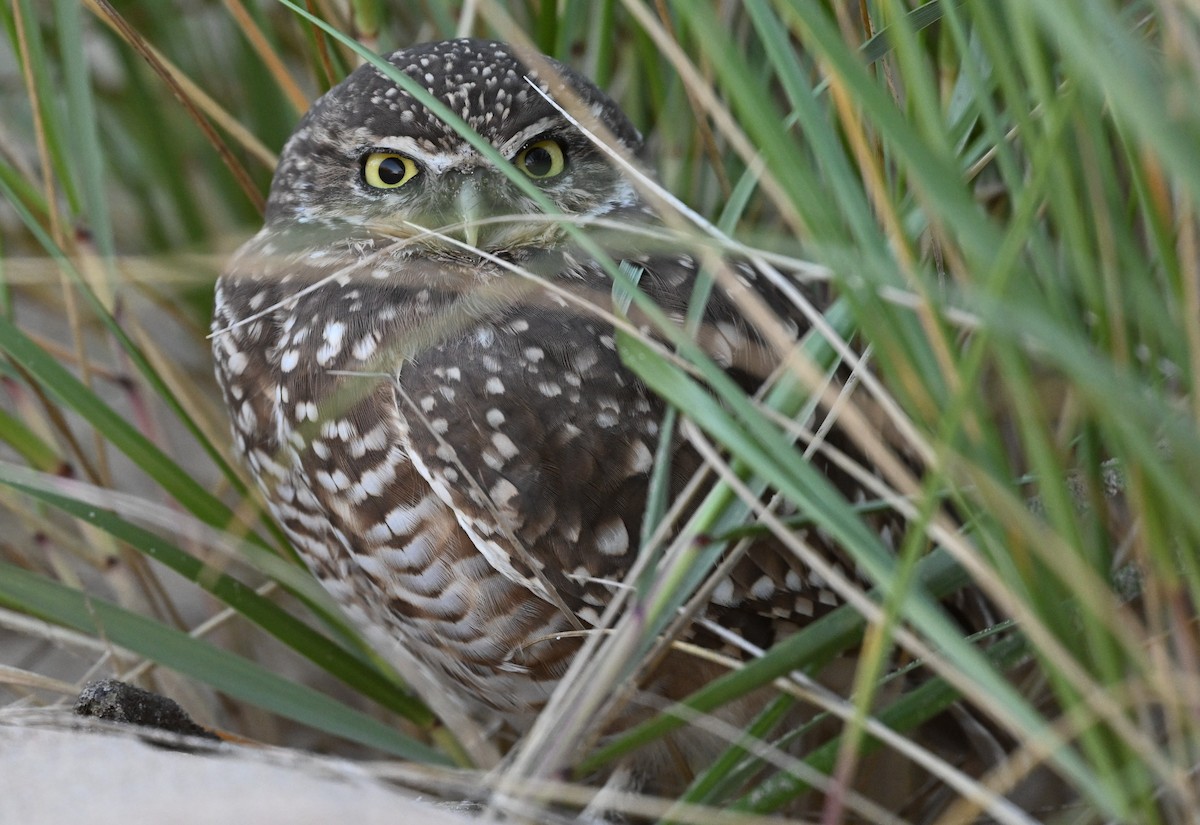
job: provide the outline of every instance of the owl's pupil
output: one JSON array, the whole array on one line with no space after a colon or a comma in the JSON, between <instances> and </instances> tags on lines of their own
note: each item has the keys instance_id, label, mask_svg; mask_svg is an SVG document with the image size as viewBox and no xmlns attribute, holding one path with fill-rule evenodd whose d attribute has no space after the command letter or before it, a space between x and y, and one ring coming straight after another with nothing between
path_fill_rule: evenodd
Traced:
<instances>
[{"instance_id":1,"label":"owl's pupil","mask_svg":"<svg viewBox=\"0 0 1200 825\"><path fill-rule=\"evenodd\" d=\"M394 157L390 157L383 160L379 163L378 170L379 179L385 184L390 185L395 185L401 183L405 176L405 169L404 165L400 159Z\"/></svg>"},{"instance_id":2,"label":"owl's pupil","mask_svg":"<svg viewBox=\"0 0 1200 825\"><path fill-rule=\"evenodd\" d=\"M551 154L547 149L540 147L534 147L527 152L524 159L525 170L533 177L544 177L550 173L553 167L553 158Z\"/></svg>"}]
</instances>

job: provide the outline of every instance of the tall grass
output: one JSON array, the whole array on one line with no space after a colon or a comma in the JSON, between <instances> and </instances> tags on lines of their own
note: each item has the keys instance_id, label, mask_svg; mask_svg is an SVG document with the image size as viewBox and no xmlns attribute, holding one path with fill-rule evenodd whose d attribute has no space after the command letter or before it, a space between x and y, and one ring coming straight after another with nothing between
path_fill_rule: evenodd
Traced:
<instances>
[{"instance_id":1,"label":"tall grass","mask_svg":"<svg viewBox=\"0 0 1200 825\"><path fill-rule=\"evenodd\" d=\"M299 566L239 472L210 382L205 335L212 283L229 249L255 229L276 152L307 103L371 52L467 33L527 43L586 72L612 93L649 139L648 159L662 184L706 222L668 215L681 244L731 250L794 277L830 281L838 297L762 396L748 398L675 329L676 357L627 334L620 342L626 363L679 410L677 430L708 457L715 485L675 541L647 536L646 569L608 633L590 638L550 705L502 769L487 776L508 798L576 804L586 792L551 777L584 777L681 724L719 725L707 712L769 684L780 688L747 737L729 730L730 750L676 802L617 795L611 804L670 821L703 821L717 809L756 815L781 809L811 785L823 790L823 815L922 821L917 811L876 812L847 793L862 757L883 747L925 764L957 799L940 821L1186 822L1200 806L1195 776L1200 679L1195 606L1200 595L1200 452L1194 382L1200 348L1197 213L1200 181L1200 12L1186 0L949 2L758 0L739 2L313 2L10 1L0 10L10 50L0 53L0 349L3 353L0 494L9 528L0 559L0 619L41 651L72 644L84 669L130 675L169 689L204 683L220 694L195 693L199 716L279 744L300 744L305 727L414 761L488 766L495 757L463 719L438 719L384 660L365 646ZM839 540L870 592L831 569L820 571L848 604L626 733L601 741L595 723L663 642L732 542L770 532L804 556L799 526L817 527ZM860 651L852 697L826 697L838 734L804 754L773 747L799 678L848 650ZM942 762L911 732L953 702L972 709L1008 753L973 773ZM846 501L816 469L830 427L866 458L873 501ZM1074 801L1055 811L1025 810L1002 795L1044 766L1072 790ZM966 587L986 595L999 624L968 639L941 602ZM13 705L50 701L34 657L11 679ZM904 533L885 544L872 524L879 502L905 515ZM654 318L624 269L613 267L619 291ZM898 692L887 671L900 660L916 662ZM823 379L835 373L858 386L840 397ZM778 321L745 307L769 337ZM278 674L277 659L314 685ZM250 705L292 724L247 715ZM777 496L788 518L760 504Z\"/></svg>"}]
</instances>

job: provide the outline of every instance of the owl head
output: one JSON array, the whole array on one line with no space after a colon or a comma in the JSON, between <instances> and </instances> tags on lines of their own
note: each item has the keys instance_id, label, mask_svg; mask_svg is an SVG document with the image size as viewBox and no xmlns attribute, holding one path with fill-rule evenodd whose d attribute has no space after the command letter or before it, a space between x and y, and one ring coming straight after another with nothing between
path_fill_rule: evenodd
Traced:
<instances>
[{"instance_id":1,"label":"owl head","mask_svg":"<svg viewBox=\"0 0 1200 825\"><path fill-rule=\"evenodd\" d=\"M461 227L456 234L491 252L514 248L524 243L545 243L548 223L526 219L544 211L486 157L449 126L373 66L366 63L315 102L286 144L271 187L266 216L268 225L293 223L362 228L378 233L406 237L414 234L410 223L430 229ZM507 44L484 40L460 39L420 45L393 53L386 59L453 111L544 194L563 213L574 216L603 216L638 202L635 192L606 155L529 84L533 83L552 98L565 87L604 125L627 153L638 154L642 138L615 103L586 78L559 62L546 58L554 76L544 77L524 64ZM472 221L509 218L479 225Z\"/></svg>"}]
</instances>

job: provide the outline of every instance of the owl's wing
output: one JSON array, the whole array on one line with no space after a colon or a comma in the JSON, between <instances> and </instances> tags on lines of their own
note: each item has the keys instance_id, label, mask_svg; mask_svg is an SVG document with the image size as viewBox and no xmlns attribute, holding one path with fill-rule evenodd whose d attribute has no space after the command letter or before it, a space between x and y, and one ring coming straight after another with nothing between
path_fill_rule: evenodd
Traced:
<instances>
[{"instance_id":1,"label":"owl's wing","mask_svg":"<svg viewBox=\"0 0 1200 825\"><path fill-rule=\"evenodd\" d=\"M461 527L496 570L546 599L550 590L586 623L594 621L635 560L664 404L619 361L612 322L540 289L516 303L481 318L460 335L431 346L399 369L395 407L403 426L405 450L422 475L456 515ZM829 592L805 571L792 552L766 541L742 557L714 596L717 614L732 608L777 627L781 616L794 615L798 624L829 608ZM711 351L745 384L761 381L774 365L768 348L724 294L713 294L701 337ZM639 259L640 287L672 316L683 319L698 267L686 257ZM574 293L608 310L612 292L601 272L585 272L573 281ZM676 441L673 457L674 488L678 491L702 464L696 453ZM747 635L768 641L746 625Z\"/></svg>"},{"instance_id":2,"label":"owl's wing","mask_svg":"<svg viewBox=\"0 0 1200 825\"><path fill-rule=\"evenodd\" d=\"M432 345L401 366L396 384L396 410L408 455L430 485L454 511L461 527L497 571L546 599L561 594L570 612L592 619L588 611L603 604L594 581L620 581L636 554L641 520L662 412L662 403L620 365L611 324L554 293L538 289L477 319L459 334ZM594 285L577 278L571 286L583 302L598 297Z\"/></svg>"}]
</instances>

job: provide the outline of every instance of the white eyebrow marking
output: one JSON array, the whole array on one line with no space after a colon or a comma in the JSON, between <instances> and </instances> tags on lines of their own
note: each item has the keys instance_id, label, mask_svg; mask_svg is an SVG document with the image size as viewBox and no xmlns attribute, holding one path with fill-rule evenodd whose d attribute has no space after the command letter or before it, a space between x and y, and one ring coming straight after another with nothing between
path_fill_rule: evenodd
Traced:
<instances>
[{"instance_id":1,"label":"white eyebrow marking","mask_svg":"<svg viewBox=\"0 0 1200 825\"><path fill-rule=\"evenodd\" d=\"M470 145L465 143L454 151L430 151L421 145L420 141L410 136L398 135L368 138L374 150L392 150L409 157L415 161L426 171L432 174L440 175L452 168L490 165L489 161ZM511 160L524 145L537 136L551 130L554 125L560 122L559 117L547 116L526 127L502 143L493 145L500 154Z\"/></svg>"},{"instance_id":2,"label":"white eyebrow marking","mask_svg":"<svg viewBox=\"0 0 1200 825\"><path fill-rule=\"evenodd\" d=\"M551 130L562 121L557 117L547 116L531 124L497 147L498 151L507 157L511 157L528 142L534 138Z\"/></svg>"},{"instance_id":3,"label":"white eyebrow marking","mask_svg":"<svg viewBox=\"0 0 1200 825\"><path fill-rule=\"evenodd\" d=\"M454 151L443 151L431 152L421 146L417 140L409 136L387 136L372 140L374 150L391 150L407 156L417 162L424 171L439 175L451 168L472 165L483 165L485 161L477 151L467 143Z\"/></svg>"}]
</instances>

